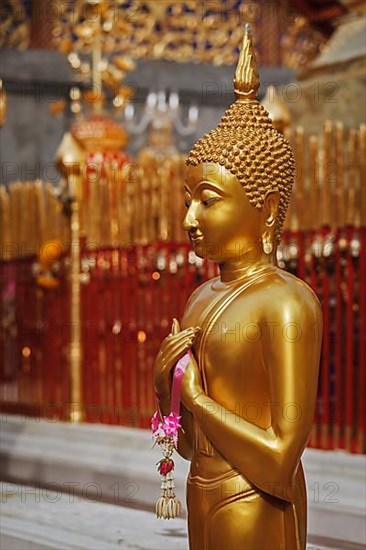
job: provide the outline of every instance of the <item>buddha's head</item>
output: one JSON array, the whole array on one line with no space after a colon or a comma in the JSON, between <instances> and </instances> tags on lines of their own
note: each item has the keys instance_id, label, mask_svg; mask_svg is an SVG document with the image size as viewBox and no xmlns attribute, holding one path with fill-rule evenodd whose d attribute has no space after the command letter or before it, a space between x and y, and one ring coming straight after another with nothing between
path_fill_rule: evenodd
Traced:
<instances>
[{"instance_id":1,"label":"buddha's head","mask_svg":"<svg viewBox=\"0 0 366 550\"><path fill-rule=\"evenodd\" d=\"M294 174L294 158L289 143L274 127L268 113L257 101L259 81L249 27L246 27L242 47L234 80L236 100L225 113L218 127L200 139L194 146L187 159L186 205L188 209L183 225L188 232L197 254L219 262L223 261L222 253L236 248L261 246L265 254L271 254L280 238L283 224L290 198Z\"/></svg>"}]
</instances>

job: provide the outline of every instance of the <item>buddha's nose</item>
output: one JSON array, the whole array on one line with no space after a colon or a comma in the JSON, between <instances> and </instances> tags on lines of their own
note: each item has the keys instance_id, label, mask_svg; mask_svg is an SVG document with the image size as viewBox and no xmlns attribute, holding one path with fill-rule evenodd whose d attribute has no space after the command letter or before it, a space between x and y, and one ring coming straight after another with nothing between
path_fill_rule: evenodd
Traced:
<instances>
[{"instance_id":1,"label":"buddha's nose","mask_svg":"<svg viewBox=\"0 0 366 550\"><path fill-rule=\"evenodd\" d=\"M188 209L183 221L183 228L185 231L189 231L193 229L197 229L199 225L198 221L196 218L195 214L195 210L191 205Z\"/></svg>"}]
</instances>

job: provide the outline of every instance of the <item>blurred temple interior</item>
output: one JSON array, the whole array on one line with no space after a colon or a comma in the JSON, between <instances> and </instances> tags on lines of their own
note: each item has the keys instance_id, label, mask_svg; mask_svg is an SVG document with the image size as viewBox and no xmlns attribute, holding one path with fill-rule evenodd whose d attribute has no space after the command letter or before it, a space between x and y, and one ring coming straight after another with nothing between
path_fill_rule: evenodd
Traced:
<instances>
[{"instance_id":1,"label":"blurred temple interior","mask_svg":"<svg viewBox=\"0 0 366 550\"><path fill-rule=\"evenodd\" d=\"M238 0L234 1L118 0L3 0L0 13L0 137L1 147L0 214L1 347L0 360L2 539L2 548L188 548L185 520L156 526L153 515L156 494L155 449L151 452L150 419L156 407L153 380L154 359L174 317L181 319L188 298L198 285L219 273L215 265L195 255L183 230L185 159L196 140L217 125L227 106L234 100L232 82L245 23L251 24L261 83L259 97L277 129L290 140L296 161L296 179L277 258L277 265L307 282L321 301L324 323L318 391L312 430L304 456L308 493L308 549L361 549L365 546L366 362L366 72L365 59L366 27L364 2L355 0ZM187 463L177 458L176 486L183 502Z\"/></svg>"}]
</instances>

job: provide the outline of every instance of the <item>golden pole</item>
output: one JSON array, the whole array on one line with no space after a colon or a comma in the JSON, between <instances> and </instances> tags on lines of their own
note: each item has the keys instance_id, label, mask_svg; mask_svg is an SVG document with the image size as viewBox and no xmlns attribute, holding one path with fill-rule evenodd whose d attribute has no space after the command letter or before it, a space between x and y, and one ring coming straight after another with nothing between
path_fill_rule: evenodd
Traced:
<instances>
[{"instance_id":1,"label":"golden pole","mask_svg":"<svg viewBox=\"0 0 366 550\"><path fill-rule=\"evenodd\" d=\"M80 303L80 234L79 211L79 204L75 197L75 190L73 187L73 180L76 176L69 175L67 179L71 195L71 271L70 275L71 283L70 311L71 315L71 331L70 354L71 392L71 399L72 405L70 413L70 422L79 422L82 420L81 367L81 326Z\"/></svg>"},{"instance_id":2,"label":"golden pole","mask_svg":"<svg viewBox=\"0 0 366 550\"><path fill-rule=\"evenodd\" d=\"M82 422L83 414L81 383L82 378L81 365L82 354L81 343L80 287L80 232L79 209L78 193L80 173L80 166L82 158L82 153L79 147L70 134L66 132L56 154L56 161L60 170L64 173L67 179L69 195L71 200L71 218L70 222L71 232L70 239L71 243L70 256L70 261L71 265L70 272L71 289L70 304L70 320L71 324L70 337L70 369L71 397L70 422Z\"/></svg>"},{"instance_id":3,"label":"golden pole","mask_svg":"<svg viewBox=\"0 0 366 550\"><path fill-rule=\"evenodd\" d=\"M101 112L103 105L102 96L103 98L102 87L102 77L100 68L102 59L102 42L101 15L101 11L105 2L98 0L86 0L86 4L88 7L90 15L94 18L94 25L93 23L94 30L92 46L92 88L97 100L92 103L93 112Z\"/></svg>"},{"instance_id":4,"label":"golden pole","mask_svg":"<svg viewBox=\"0 0 366 550\"><path fill-rule=\"evenodd\" d=\"M101 49L100 22L100 17L98 17L95 26L96 30L95 35L93 42L92 57L92 82L97 92L101 92L102 88L102 84L101 73L99 69L101 61L102 54ZM100 103L96 103L95 105L100 105Z\"/></svg>"}]
</instances>

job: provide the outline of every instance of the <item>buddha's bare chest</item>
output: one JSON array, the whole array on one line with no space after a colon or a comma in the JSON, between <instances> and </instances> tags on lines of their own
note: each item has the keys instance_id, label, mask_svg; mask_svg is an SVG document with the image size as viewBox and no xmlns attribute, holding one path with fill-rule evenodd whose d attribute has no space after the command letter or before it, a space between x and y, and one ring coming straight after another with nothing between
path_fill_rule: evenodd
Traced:
<instances>
[{"instance_id":1,"label":"buddha's bare chest","mask_svg":"<svg viewBox=\"0 0 366 550\"><path fill-rule=\"evenodd\" d=\"M238 288L218 290L212 290L209 284L207 285L188 302L182 321L182 330L191 326L199 326L201 329L201 334L196 343L200 342L201 337L204 336L206 344L213 345L232 341L239 343L240 335L239 322L242 328L244 324L253 318L253 311L251 311L251 302L250 289L241 292Z\"/></svg>"},{"instance_id":2,"label":"buddha's bare chest","mask_svg":"<svg viewBox=\"0 0 366 550\"><path fill-rule=\"evenodd\" d=\"M254 400L262 400L267 398L267 385L264 374L260 350L260 327L255 321L255 311L253 311L250 289L235 295L235 290L214 291L206 285L190 302L185 312L182 322L182 329L191 326L201 326L201 332L194 344L193 349L201 371L206 391L212 398L233 408L236 403L242 404Z\"/></svg>"}]
</instances>

